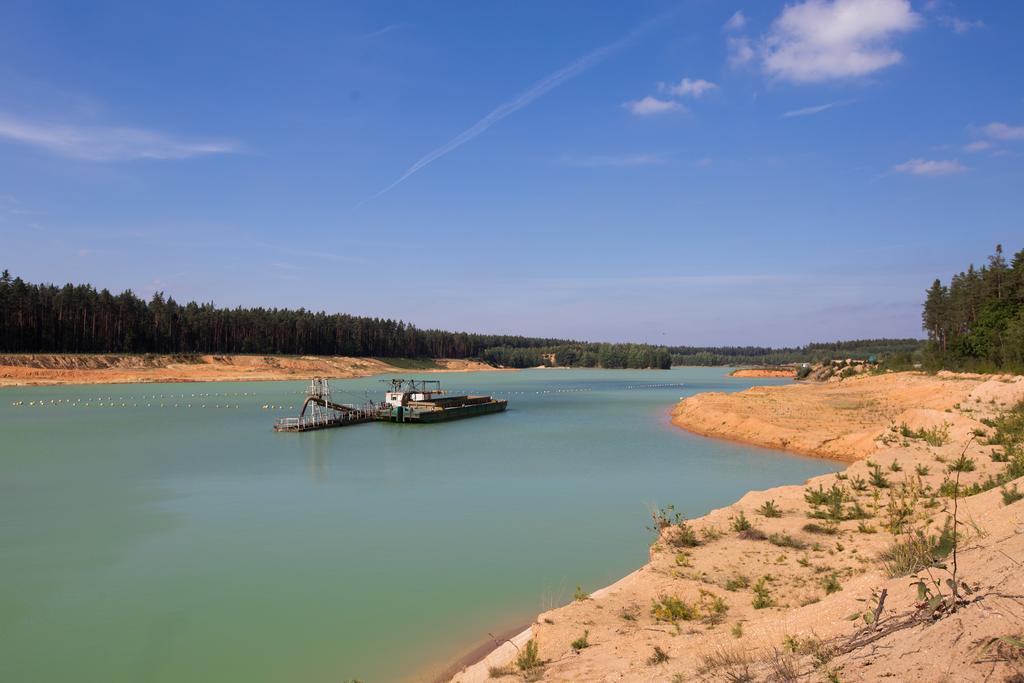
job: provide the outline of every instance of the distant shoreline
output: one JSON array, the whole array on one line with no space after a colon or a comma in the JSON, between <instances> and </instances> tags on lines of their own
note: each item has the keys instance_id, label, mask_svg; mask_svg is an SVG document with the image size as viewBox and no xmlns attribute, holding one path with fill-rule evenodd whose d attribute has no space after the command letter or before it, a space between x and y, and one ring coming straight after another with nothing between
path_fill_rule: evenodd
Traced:
<instances>
[{"instance_id":1,"label":"distant shoreline","mask_svg":"<svg viewBox=\"0 0 1024 683\"><path fill-rule=\"evenodd\" d=\"M315 376L333 379L346 379L386 374L493 371L506 370L477 361L462 359L414 359L331 356L295 356L220 354L48 354L0 354L0 387L72 385L262 381L304 380Z\"/></svg>"}]
</instances>

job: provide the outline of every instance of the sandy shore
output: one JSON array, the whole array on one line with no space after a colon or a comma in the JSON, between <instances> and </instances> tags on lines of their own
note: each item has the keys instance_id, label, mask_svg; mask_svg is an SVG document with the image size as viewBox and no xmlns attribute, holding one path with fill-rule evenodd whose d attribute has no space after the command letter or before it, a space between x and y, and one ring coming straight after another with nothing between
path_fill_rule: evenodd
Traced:
<instances>
[{"instance_id":1,"label":"sandy shore","mask_svg":"<svg viewBox=\"0 0 1024 683\"><path fill-rule=\"evenodd\" d=\"M649 564L592 596L539 615L527 631L451 679L462 683L490 680L611 681L839 680L844 681L1003 681L1024 673L1024 655L1001 638L1024 634L1024 501L1005 505L1000 487L958 500L958 577L972 589L966 605L940 619L924 618L913 581L933 577L946 592L947 570L903 571L879 557L898 542L939 534L952 515L952 499L936 492L963 451L975 467L959 475L964 487L1004 471L1006 465L991 458L1001 447L983 443L992 430L983 423L1024 399L1024 377L933 376L902 374L853 378L837 383L757 388L733 394L702 394L683 400L674 411L675 424L706 434L805 452L852 462L844 472L816 477L805 484L749 493L736 503L682 525L668 524L651 547ZM514 661L533 638L544 667L523 674ZM812 504L819 485L824 493L838 487L843 497L838 520L827 504ZM883 589L887 596L876 623L868 627L863 615L874 610ZM930 430L941 437L925 439L918 430Z\"/></svg>"},{"instance_id":2,"label":"sandy shore","mask_svg":"<svg viewBox=\"0 0 1024 683\"><path fill-rule=\"evenodd\" d=\"M383 374L402 374L432 372L461 372L498 370L492 366L472 360L444 359L416 363L416 368L402 368L374 358L304 356L213 355L30 354L0 355L0 386L177 382L260 381L307 379L314 376L341 379Z\"/></svg>"},{"instance_id":3,"label":"sandy shore","mask_svg":"<svg viewBox=\"0 0 1024 683\"><path fill-rule=\"evenodd\" d=\"M794 368L741 368L731 372L728 376L740 378L794 378L796 371Z\"/></svg>"}]
</instances>

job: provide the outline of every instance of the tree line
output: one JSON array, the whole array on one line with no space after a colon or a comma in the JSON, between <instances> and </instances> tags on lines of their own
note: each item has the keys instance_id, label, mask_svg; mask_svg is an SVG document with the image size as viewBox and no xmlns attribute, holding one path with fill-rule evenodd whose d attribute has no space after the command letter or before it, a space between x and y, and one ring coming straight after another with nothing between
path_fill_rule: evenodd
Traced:
<instances>
[{"instance_id":1,"label":"tree line","mask_svg":"<svg viewBox=\"0 0 1024 683\"><path fill-rule=\"evenodd\" d=\"M129 290L116 294L87 285L31 284L5 270L0 276L0 353L136 353L320 355L425 358L475 358L506 366L566 365L613 368L668 368L672 359L665 348L634 344L593 344L561 339L424 330L399 320L308 311L304 309L220 308L211 303L179 303L159 291L147 302Z\"/></svg>"},{"instance_id":2,"label":"tree line","mask_svg":"<svg viewBox=\"0 0 1024 683\"><path fill-rule=\"evenodd\" d=\"M0 353L107 353L325 355L406 358L472 358L507 367L561 366L607 368L668 368L674 365L765 365L815 361L839 357L866 358L871 355L917 354L923 342L912 339L881 339L809 344L802 347L775 348L753 346L705 347L583 342L563 339L426 330L398 320L316 312L303 309L222 308L210 303L179 303L159 291L146 302L129 290L116 294L88 285L31 284L5 271L0 276Z\"/></svg>"},{"instance_id":3,"label":"tree line","mask_svg":"<svg viewBox=\"0 0 1024 683\"><path fill-rule=\"evenodd\" d=\"M1024 249L1018 251L1008 264L1001 245L997 245L994 254L988 258L987 263L977 268L972 264L964 271L952 276L947 286L938 278L927 291L922 313L922 325L930 340L924 356L929 368L947 368L980 371L1004 371L1024 372Z\"/></svg>"}]
</instances>

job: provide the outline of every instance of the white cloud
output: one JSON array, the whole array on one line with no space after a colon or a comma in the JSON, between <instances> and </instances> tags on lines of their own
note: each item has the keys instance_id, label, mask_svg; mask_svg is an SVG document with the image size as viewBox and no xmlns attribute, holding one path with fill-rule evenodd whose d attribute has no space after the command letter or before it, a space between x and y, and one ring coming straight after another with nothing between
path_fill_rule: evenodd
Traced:
<instances>
[{"instance_id":1,"label":"white cloud","mask_svg":"<svg viewBox=\"0 0 1024 683\"><path fill-rule=\"evenodd\" d=\"M911 159L906 162L894 166L893 170L897 172L918 175L934 176L947 175L966 171L967 167L963 165L957 160L935 160Z\"/></svg>"},{"instance_id":2,"label":"white cloud","mask_svg":"<svg viewBox=\"0 0 1024 683\"><path fill-rule=\"evenodd\" d=\"M820 105L806 107L788 111L782 114L780 118L787 118L807 116L817 114L832 108L848 104L848 102L832 102Z\"/></svg>"},{"instance_id":3,"label":"white cloud","mask_svg":"<svg viewBox=\"0 0 1024 683\"><path fill-rule=\"evenodd\" d=\"M984 151L992 148L994 146L991 142L984 140L980 140L968 144L964 146L964 150L974 153Z\"/></svg>"},{"instance_id":4,"label":"white cloud","mask_svg":"<svg viewBox=\"0 0 1024 683\"><path fill-rule=\"evenodd\" d=\"M728 61L730 66L735 67L739 67L748 64L756 58L756 53L749 38L745 37L729 37L727 40L727 49L729 54Z\"/></svg>"},{"instance_id":5,"label":"white cloud","mask_svg":"<svg viewBox=\"0 0 1024 683\"><path fill-rule=\"evenodd\" d=\"M716 89L718 86L711 82L701 79L696 79L684 78L677 84L658 83L658 88L660 92L667 93L674 96L680 97L691 96L695 98L699 98L708 91Z\"/></svg>"},{"instance_id":6,"label":"white cloud","mask_svg":"<svg viewBox=\"0 0 1024 683\"><path fill-rule=\"evenodd\" d=\"M908 0L807 0L801 3L786 6L763 41L761 50L764 70L774 77L800 83L818 82L867 75L900 62L903 56L892 44L895 35L913 30L922 24L921 16L913 11Z\"/></svg>"},{"instance_id":7,"label":"white cloud","mask_svg":"<svg viewBox=\"0 0 1024 683\"><path fill-rule=\"evenodd\" d=\"M561 160L562 165L578 168L630 167L658 165L666 163L665 155L661 154L642 154L608 155L597 155L585 157L568 157Z\"/></svg>"},{"instance_id":8,"label":"white cloud","mask_svg":"<svg viewBox=\"0 0 1024 683\"><path fill-rule=\"evenodd\" d=\"M1013 126L1000 122L992 122L983 127L983 131L988 137L1001 140L1011 140L1013 141L1024 140L1024 126Z\"/></svg>"},{"instance_id":9,"label":"white cloud","mask_svg":"<svg viewBox=\"0 0 1024 683\"><path fill-rule=\"evenodd\" d=\"M738 30L743 28L746 24L747 20L742 10L739 10L734 13L724 25L724 30Z\"/></svg>"},{"instance_id":10,"label":"white cloud","mask_svg":"<svg viewBox=\"0 0 1024 683\"><path fill-rule=\"evenodd\" d=\"M942 16L938 19L943 25L949 28L958 34L964 34L974 29L985 28L985 23L980 20L967 20L952 16Z\"/></svg>"},{"instance_id":11,"label":"white cloud","mask_svg":"<svg viewBox=\"0 0 1024 683\"><path fill-rule=\"evenodd\" d=\"M622 105L632 113L637 116L645 116L654 115L672 112L686 111L686 108L676 102L668 100L662 100L651 96L647 96L639 100L627 102Z\"/></svg>"},{"instance_id":12,"label":"white cloud","mask_svg":"<svg viewBox=\"0 0 1024 683\"><path fill-rule=\"evenodd\" d=\"M0 114L0 138L42 148L63 156L92 161L122 161L144 159L182 159L204 155L242 152L242 145L233 141L189 141L176 139L159 132L135 128L109 127L92 127L27 121Z\"/></svg>"}]
</instances>

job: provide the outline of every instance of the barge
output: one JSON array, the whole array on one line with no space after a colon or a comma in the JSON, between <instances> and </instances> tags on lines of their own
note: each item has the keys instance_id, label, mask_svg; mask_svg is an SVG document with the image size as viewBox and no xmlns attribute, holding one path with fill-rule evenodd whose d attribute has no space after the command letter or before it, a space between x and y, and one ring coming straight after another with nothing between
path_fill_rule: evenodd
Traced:
<instances>
[{"instance_id":1,"label":"barge","mask_svg":"<svg viewBox=\"0 0 1024 683\"><path fill-rule=\"evenodd\" d=\"M378 403L368 402L362 405L338 403L332 400L328 379L315 378L311 382L309 392L298 417L279 418L275 421L274 430L280 432L302 432L374 421L405 423L435 423L501 412L507 408L507 401L489 396L451 395L441 389L439 380L385 379L390 385L383 402Z\"/></svg>"},{"instance_id":2,"label":"barge","mask_svg":"<svg viewBox=\"0 0 1024 683\"><path fill-rule=\"evenodd\" d=\"M486 396L450 395L440 388L440 382L435 380L407 380L395 379L390 381L391 387L385 396L385 401L381 408L381 420L404 423L432 423L460 419L504 411L507 407L507 401Z\"/></svg>"}]
</instances>

